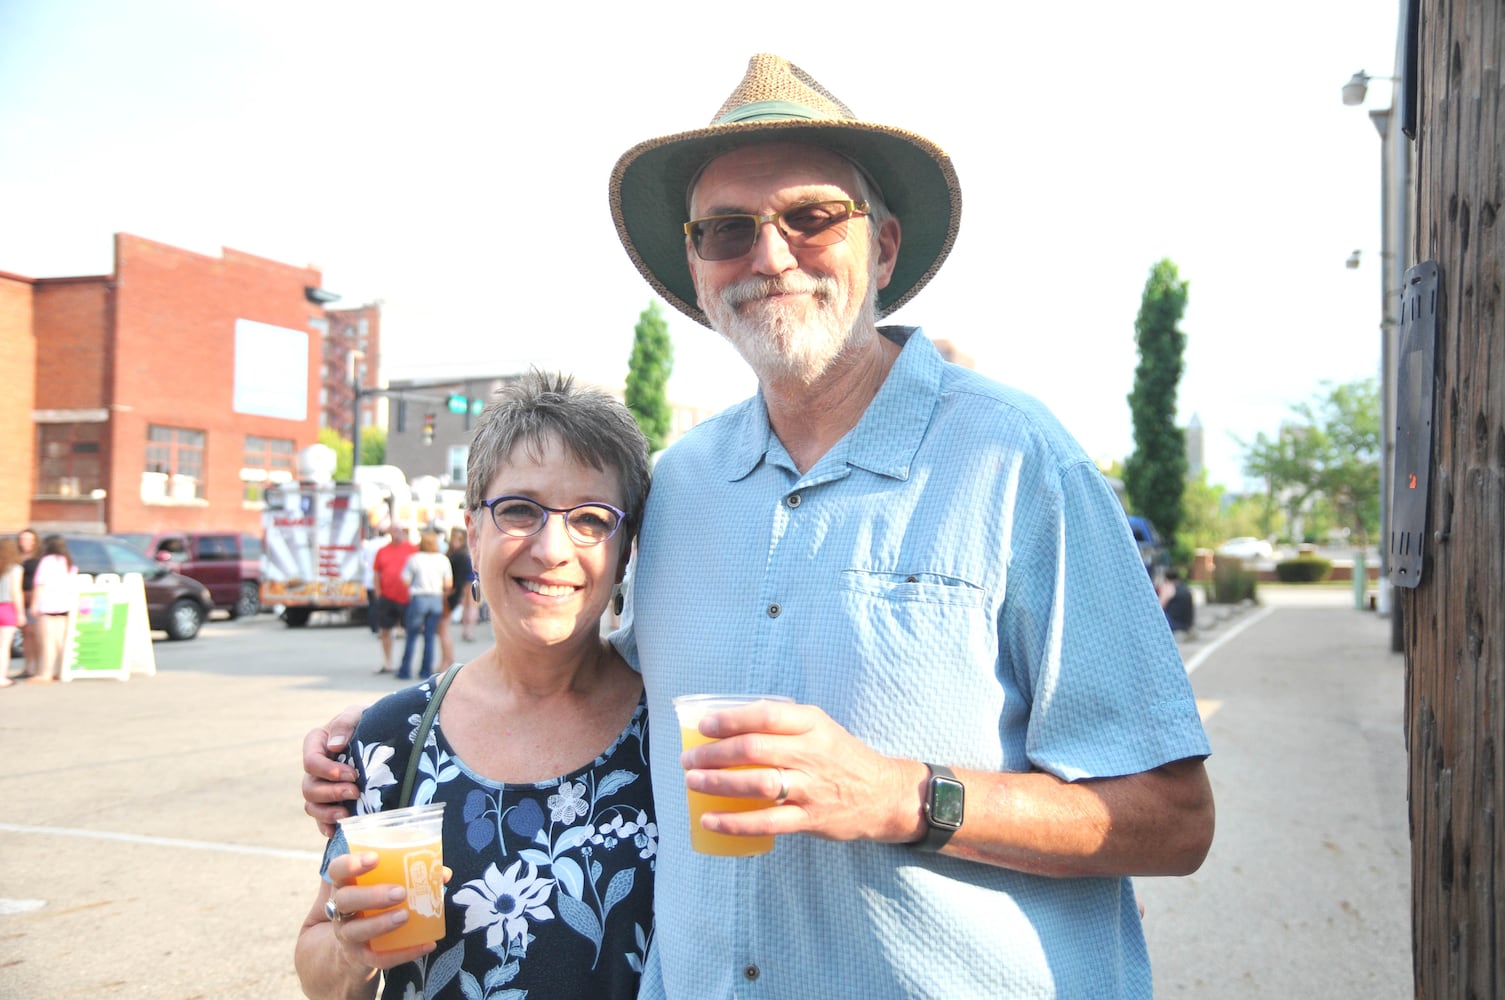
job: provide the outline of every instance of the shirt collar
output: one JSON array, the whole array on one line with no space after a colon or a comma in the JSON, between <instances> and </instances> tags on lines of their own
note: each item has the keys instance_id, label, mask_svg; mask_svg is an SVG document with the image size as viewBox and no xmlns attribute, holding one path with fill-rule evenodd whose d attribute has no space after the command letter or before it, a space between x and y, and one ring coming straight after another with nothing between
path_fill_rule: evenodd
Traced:
<instances>
[{"instance_id":1,"label":"shirt collar","mask_svg":"<svg viewBox=\"0 0 1505 1000\"><path fill-rule=\"evenodd\" d=\"M827 459L839 455L846 464L897 479L907 479L913 459L929 424L937 401L944 360L919 327L881 326L878 332L903 347L884 383L856 426L833 448ZM776 455L785 454L773 433L760 387L756 396L741 403L728 416L738 422L733 446L727 450L722 469L730 482L747 476L777 448Z\"/></svg>"}]
</instances>

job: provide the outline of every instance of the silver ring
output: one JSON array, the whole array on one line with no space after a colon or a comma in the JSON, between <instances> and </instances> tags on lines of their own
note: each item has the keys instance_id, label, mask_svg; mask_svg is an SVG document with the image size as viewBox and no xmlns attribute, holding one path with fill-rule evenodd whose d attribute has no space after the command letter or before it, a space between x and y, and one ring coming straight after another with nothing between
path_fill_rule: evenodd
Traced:
<instances>
[{"instance_id":1,"label":"silver ring","mask_svg":"<svg viewBox=\"0 0 1505 1000\"><path fill-rule=\"evenodd\" d=\"M776 768L779 774L780 786L779 793L775 800L775 805L782 805L787 799L790 791L787 779L787 774L783 768Z\"/></svg>"},{"instance_id":2,"label":"silver ring","mask_svg":"<svg viewBox=\"0 0 1505 1000\"><path fill-rule=\"evenodd\" d=\"M327 919L332 922L338 924L356 915L353 913L348 913L339 910L331 894L324 907L324 913Z\"/></svg>"}]
</instances>

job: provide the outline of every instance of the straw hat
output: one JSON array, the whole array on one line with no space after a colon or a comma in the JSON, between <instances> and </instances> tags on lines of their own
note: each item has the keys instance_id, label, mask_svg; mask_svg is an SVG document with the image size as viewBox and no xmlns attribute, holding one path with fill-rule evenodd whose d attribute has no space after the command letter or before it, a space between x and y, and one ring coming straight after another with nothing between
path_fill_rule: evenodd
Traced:
<instances>
[{"instance_id":1,"label":"straw hat","mask_svg":"<svg viewBox=\"0 0 1505 1000\"><path fill-rule=\"evenodd\" d=\"M949 156L931 141L904 129L860 121L848 107L797 66L776 55L753 55L745 76L707 127L641 142L620 157L609 180L611 208L620 239L634 263L652 286L678 309L705 326L709 321L696 303L696 293L687 263L682 224L687 220L688 185L707 162L739 146L770 141L802 142L822 146L856 163L875 182L887 206L900 221L902 236L898 262L889 285L878 293L878 316L887 316L914 296L933 276L953 246L959 227L961 204L959 184Z\"/></svg>"}]
</instances>

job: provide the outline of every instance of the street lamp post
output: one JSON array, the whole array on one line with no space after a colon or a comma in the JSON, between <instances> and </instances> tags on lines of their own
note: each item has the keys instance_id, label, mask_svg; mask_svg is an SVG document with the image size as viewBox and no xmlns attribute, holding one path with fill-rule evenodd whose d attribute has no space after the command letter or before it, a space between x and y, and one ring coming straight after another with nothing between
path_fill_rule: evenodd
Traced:
<instances>
[{"instance_id":1,"label":"street lamp post","mask_svg":"<svg viewBox=\"0 0 1505 1000\"><path fill-rule=\"evenodd\" d=\"M356 363L357 355L364 361L366 352L352 349L349 353L350 377L352 389L352 479L354 479L354 470L361 465L361 446L360 442L362 390L359 379L359 369Z\"/></svg>"},{"instance_id":2,"label":"street lamp post","mask_svg":"<svg viewBox=\"0 0 1505 1000\"><path fill-rule=\"evenodd\" d=\"M1381 338L1381 434L1379 574L1376 611L1394 618L1399 608L1392 608L1392 594L1389 580L1390 492L1393 479L1395 436L1395 364L1398 356L1399 306L1404 280L1408 219L1406 196L1409 172L1408 153L1398 129L1392 128L1393 102L1391 107L1370 110L1369 116L1381 140L1381 283L1382 287ZM1357 106L1366 101L1368 82L1378 79L1396 83L1398 78L1388 76L1374 77L1360 70L1341 88L1344 105Z\"/></svg>"}]
</instances>

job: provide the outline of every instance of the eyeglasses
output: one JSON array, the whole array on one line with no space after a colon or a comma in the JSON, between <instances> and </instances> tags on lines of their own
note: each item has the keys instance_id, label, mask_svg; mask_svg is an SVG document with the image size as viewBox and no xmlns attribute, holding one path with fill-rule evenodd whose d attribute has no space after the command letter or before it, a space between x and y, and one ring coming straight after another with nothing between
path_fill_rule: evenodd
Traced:
<instances>
[{"instance_id":1,"label":"eyeglasses","mask_svg":"<svg viewBox=\"0 0 1505 1000\"><path fill-rule=\"evenodd\" d=\"M738 258L752 249L763 224L774 223L792 250L827 247L841 243L847 238L849 220L867 215L869 208L868 203L849 200L834 200L797 205L779 212L766 215L744 214L717 215L689 221L683 227L700 259L707 261L720 261Z\"/></svg>"},{"instance_id":2,"label":"eyeglasses","mask_svg":"<svg viewBox=\"0 0 1505 1000\"><path fill-rule=\"evenodd\" d=\"M506 495L481 501L479 506L487 508L495 526L501 533L513 537L529 537L541 531L551 514L562 515L568 535L578 546L593 546L609 540L617 532L625 518L625 512L613 506L600 502L585 503L566 508L554 508L543 505L528 497L519 495Z\"/></svg>"}]
</instances>

